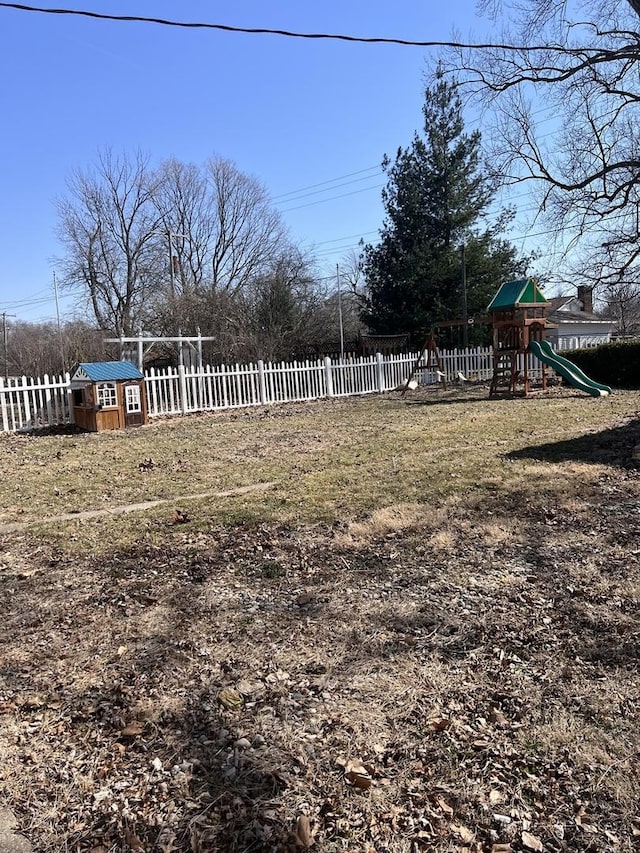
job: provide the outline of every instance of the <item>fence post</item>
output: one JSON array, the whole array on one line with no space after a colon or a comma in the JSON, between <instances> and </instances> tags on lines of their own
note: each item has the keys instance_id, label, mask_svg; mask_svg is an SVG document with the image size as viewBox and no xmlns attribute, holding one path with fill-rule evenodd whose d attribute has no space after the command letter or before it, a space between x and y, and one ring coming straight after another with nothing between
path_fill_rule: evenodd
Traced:
<instances>
[{"instance_id":1,"label":"fence post","mask_svg":"<svg viewBox=\"0 0 640 853\"><path fill-rule=\"evenodd\" d=\"M332 370L332 363L330 357L326 356L324 360L325 371L326 387L328 397L333 397L334 395L333 379Z\"/></svg>"},{"instance_id":2,"label":"fence post","mask_svg":"<svg viewBox=\"0 0 640 853\"><path fill-rule=\"evenodd\" d=\"M258 363L259 385L260 401L262 405L266 405L268 403L266 387L265 370L264 363L262 359L258 359Z\"/></svg>"},{"instance_id":3,"label":"fence post","mask_svg":"<svg viewBox=\"0 0 640 853\"><path fill-rule=\"evenodd\" d=\"M188 396L186 378L186 373L184 364L179 364L178 367L179 382L180 406L181 411L183 414L187 414L189 410L188 405Z\"/></svg>"},{"instance_id":4,"label":"fence post","mask_svg":"<svg viewBox=\"0 0 640 853\"><path fill-rule=\"evenodd\" d=\"M29 396L29 378L24 374L19 381L21 383L20 386L22 402L19 406L19 426L23 428L24 424L28 425L32 418L31 409L31 404Z\"/></svg>"},{"instance_id":5,"label":"fence post","mask_svg":"<svg viewBox=\"0 0 640 853\"><path fill-rule=\"evenodd\" d=\"M44 400L46 412L47 426L51 426L56 422L53 414L52 399L49 375L45 373L42 380L42 384L44 385Z\"/></svg>"},{"instance_id":6,"label":"fence post","mask_svg":"<svg viewBox=\"0 0 640 853\"><path fill-rule=\"evenodd\" d=\"M75 424L75 416L73 402L73 392L71 388L71 376L69 372L66 372L64 376L66 385L66 396L68 419L68 424Z\"/></svg>"},{"instance_id":7,"label":"fence post","mask_svg":"<svg viewBox=\"0 0 640 853\"><path fill-rule=\"evenodd\" d=\"M381 394L385 391L384 370L384 363L383 356L379 351L376 355L376 362L377 382L378 390Z\"/></svg>"}]
</instances>

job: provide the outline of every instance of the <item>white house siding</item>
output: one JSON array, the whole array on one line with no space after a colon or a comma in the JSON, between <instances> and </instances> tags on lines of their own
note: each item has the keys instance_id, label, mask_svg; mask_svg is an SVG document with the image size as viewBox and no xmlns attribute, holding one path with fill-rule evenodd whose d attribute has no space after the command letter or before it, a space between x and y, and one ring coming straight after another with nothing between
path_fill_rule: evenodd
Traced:
<instances>
[{"instance_id":1,"label":"white house siding","mask_svg":"<svg viewBox=\"0 0 640 853\"><path fill-rule=\"evenodd\" d=\"M611 340L612 325L611 321L603 321L585 320L578 322L560 322L557 314L552 320L557 324L557 328L547 330L547 338L550 343L558 348L564 348L563 344L571 340L570 348L595 346L607 343Z\"/></svg>"}]
</instances>

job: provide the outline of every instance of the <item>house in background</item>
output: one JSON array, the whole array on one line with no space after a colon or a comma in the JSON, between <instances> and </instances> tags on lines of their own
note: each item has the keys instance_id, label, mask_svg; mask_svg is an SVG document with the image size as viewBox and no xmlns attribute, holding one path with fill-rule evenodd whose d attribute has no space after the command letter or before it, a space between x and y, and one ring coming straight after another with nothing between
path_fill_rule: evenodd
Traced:
<instances>
[{"instance_id":1,"label":"house in background","mask_svg":"<svg viewBox=\"0 0 640 853\"><path fill-rule=\"evenodd\" d=\"M546 338L555 349L569 349L583 347L595 346L610 342L615 322L604 318L595 313L593 309L593 288L585 286L578 286L576 296L562 296L548 299L552 306L546 317L555 328L548 328Z\"/></svg>"}]
</instances>

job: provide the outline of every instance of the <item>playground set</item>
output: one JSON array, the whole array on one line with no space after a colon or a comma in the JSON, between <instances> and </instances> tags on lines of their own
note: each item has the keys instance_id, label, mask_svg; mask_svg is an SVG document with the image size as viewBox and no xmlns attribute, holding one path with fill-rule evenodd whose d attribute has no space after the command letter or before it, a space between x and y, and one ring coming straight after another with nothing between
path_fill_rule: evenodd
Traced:
<instances>
[{"instance_id":1,"label":"playground set","mask_svg":"<svg viewBox=\"0 0 640 853\"><path fill-rule=\"evenodd\" d=\"M549 367L574 387L593 396L605 396L611 393L611 387L593 381L574 364L554 351L546 339L546 330L555 327L547 318L547 312L551 305L538 286L536 280L531 278L507 282L501 286L489 304L486 317L478 318L473 322L490 325L492 329L493 374L490 386L490 396L505 392L513 395L520 392L527 396L532 390L529 353L543 364L538 388L547 390ZM458 320L434 325L405 385L404 391L415 386L413 378L421 368L435 372L442 387L446 391L446 376L443 370L435 335L439 329L464 325L467 321ZM466 377L458 373L458 380L466 381Z\"/></svg>"}]
</instances>

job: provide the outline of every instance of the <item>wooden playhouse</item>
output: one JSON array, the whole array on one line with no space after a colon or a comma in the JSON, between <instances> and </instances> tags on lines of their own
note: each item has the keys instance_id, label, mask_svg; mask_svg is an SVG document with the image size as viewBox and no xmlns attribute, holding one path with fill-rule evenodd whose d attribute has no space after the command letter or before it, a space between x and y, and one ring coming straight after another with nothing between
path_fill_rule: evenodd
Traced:
<instances>
[{"instance_id":1,"label":"wooden playhouse","mask_svg":"<svg viewBox=\"0 0 640 853\"><path fill-rule=\"evenodd\" d=\"M73 398L73 411L75 423L79 428L89 431L98 431L120 429L146 424L148 420L144 377L141 371L133 364L125 361L80 363L74 369L71 376L71 390Z\"/></svg>"},{"instance_id":2,"label":"wooden playhouse","mask_svg":"<svg viewBox=\"0 0 640 853\"><path fill-rule=\"evenodd\" d=\"M540 289L534 277L508 282L501 286L488 307L487 311L493 331L493 351L494 369L490 391L490 395L495 395L502 387L512 393L516 392L517 385L521 383L524 394L529 393L530 385L528 350L531 343L545 340L547 329L556 327L547 320L547 312L552 306ZM546 389L547 381L547 371L544 365L541 374L541 387Z\"/></svg>"}]
</instances>

